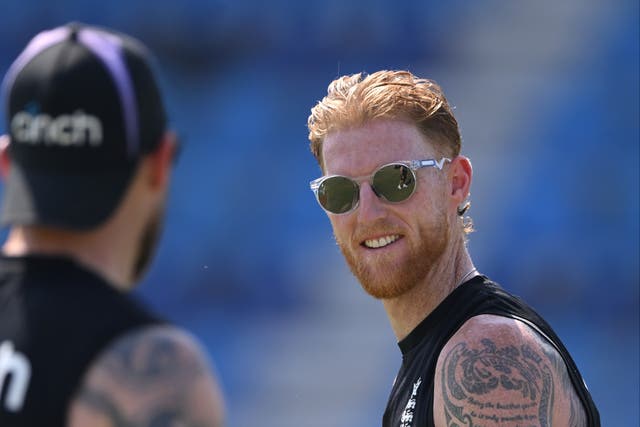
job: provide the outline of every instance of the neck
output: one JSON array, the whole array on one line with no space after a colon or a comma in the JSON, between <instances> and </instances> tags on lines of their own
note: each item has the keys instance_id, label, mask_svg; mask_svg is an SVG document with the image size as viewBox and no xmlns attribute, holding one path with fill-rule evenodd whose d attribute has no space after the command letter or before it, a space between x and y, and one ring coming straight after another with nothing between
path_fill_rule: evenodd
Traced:
<instances>
[{"instance_id":1,"label":"neck","mask_svg":"<svg viewBox=\"0 0 640 427\"><path fill-rule=\"evenodd\" d=\"M383 300L383 304L389 318L391 326L398 341L403 339L423 320L458 286L464 281L468 280L478 274L475 270L462 236L447 247L438 261L423 280L408 292L396 298Z\"/></svg>"},{"instance_id":2,"label":"neck","mask_svg":"<svg viewBox=\"0 0 640 427\"><path fill-rule=\"evenodd\" d=\"M107 226L85 232L80 232L44 227L14 227L10 230L7 240L1 249L5 256L24 256L33 254L46 255L59 255L68 257L83 266L98 274L113 286L124 291L129 290L132 285L131 273L133 269L133 261L136 248L130 242L117 237L123 233L114 233L111 227Z\"/></svg>"}]
</instances>

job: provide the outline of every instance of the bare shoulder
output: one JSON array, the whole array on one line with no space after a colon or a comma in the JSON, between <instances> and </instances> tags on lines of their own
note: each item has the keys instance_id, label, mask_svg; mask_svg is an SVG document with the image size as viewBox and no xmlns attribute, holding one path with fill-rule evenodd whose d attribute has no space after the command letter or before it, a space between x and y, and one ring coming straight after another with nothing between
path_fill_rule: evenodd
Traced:
<instances>
[{"instance_id":1,"label":"bare shoulder","mask_svg":"<svg viewBox=\"0 0 640 427\"><path fill-rule=\"evenodd\" d=\"M118 339L103 352L90 367L69 408L68 427L125 427L154 426L217 427L222 425L223 406L220 391L202 350L194 338L182 330L168 326L154 326L132 332Z\"/></svg>"},{"instance_id":2,"label":"bare shoulder","mask_svg":"<svg viewBox=\"0 0 640 427\"><path fill-rule=\"evenodd\" d=\"M479 315L468 320L447 343L440 354L436 370L434 394L434 420L436 426L498 425L503 426L551 426L560 425L574 427L586 426L585 412L569 378L564 361L552 345L524 322L496 315Z\"/></svg>"}]
</instances>

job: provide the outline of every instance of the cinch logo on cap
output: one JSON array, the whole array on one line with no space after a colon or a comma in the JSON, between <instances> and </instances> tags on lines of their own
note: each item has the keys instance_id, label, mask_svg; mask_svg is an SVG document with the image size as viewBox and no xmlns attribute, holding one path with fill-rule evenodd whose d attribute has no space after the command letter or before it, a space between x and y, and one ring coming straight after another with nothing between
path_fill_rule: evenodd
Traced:
<instances>
[{"instance_id":1,"label":"cinch logo on cap","mask_svg":"<svg viewBox=\"0 0 640 427\"><path fill-rule=\"evenodd\" d=\"M109 29L72 23L64 26L41 32L32 39L12 64L2 82L1 88L10 140L8 148L13 161L7 179L0 210L0 225L37 225L57 227L73 230L90 230L102 224L116 211L135 175L139 162L160 144L167 125L162 99L150 62L150 53L139 40Z\"/></svg>"},{"instance_id":2,"label":"cinch logo on cap","mask_svg":"<svg viewBox=\"0 0 640 427\"><path fill-rule=\"evenodd\" d=\"M74 146L84 146L97 147L101 145L103 141L102 124L97 117L86 114L81 110L77 110L73 114L54 117L46 114L33 114L26 111L22 111L15 114L11 121L11 132L16 142L25 143L35 145L41 144L65 147Z\"/></svg>"}]
</instances>

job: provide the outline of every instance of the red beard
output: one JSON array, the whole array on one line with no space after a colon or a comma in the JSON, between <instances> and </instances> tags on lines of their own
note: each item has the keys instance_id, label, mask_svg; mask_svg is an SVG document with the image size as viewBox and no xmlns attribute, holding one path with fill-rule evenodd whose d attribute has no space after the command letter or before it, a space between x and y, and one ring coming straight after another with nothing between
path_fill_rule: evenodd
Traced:
<instances>
[{"instance_id":1,"label":"red beard","mask_svg":"<svg viewBox=\"0 0 640 427\"><path fill-rule=\"evenodd\" d=\"M438 262L445 250L449 242L449 219L444 211L440 211L435 221L420 227L418 239L411 239L407 236L403 236L404 244L408 245L409 254L399 259L396 254L391 254L387 257L382 254L375 259L375 265L372 259L359 259L358 252L362 250L358 241L353 241L348 245L336 239L349 267L366 292L377 299L391 299L402 295L414 288L423 280ZM378 223L371 227L366 227L370 230L387 230L391 228L385 223ZM362 230L354 235L364 235Z\"/></svg>"}]
</instances>

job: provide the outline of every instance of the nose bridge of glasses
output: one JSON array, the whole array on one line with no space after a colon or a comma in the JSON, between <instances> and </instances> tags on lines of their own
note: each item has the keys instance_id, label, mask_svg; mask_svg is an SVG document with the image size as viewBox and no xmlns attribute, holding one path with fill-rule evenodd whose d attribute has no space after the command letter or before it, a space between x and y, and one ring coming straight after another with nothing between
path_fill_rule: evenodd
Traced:
<instances>
[{"instance_id":1,"label":"nose bridge of glasses","mask_svg":"<svg viewBox=\"0 0 640 427\"><path fill-rule=\"evenodd\" d=\"M382 204L386 201L379 193L372 184L370 180L365 180L359 185L358 192L358 214L361 218L376 217L380 215L383 210Z\"/></svg>"},{"instance_id":2,"label":"nose bridge of glasses","mask_svg":"<svg viewBox=\"0 0 640 427\"><path fill-rule=\"evenodd\" d=\"M390 167L404 167L403 173L408 173L415 181L415 174L410 165L408 165L403 162L395 162L387 164L381 166L368 175L364 175L356 178L352 178L358 188L358 192L362 194L363 187L367 187L377 199L388 201L387 197L382 193L380 188L376 188L375 182L376 175L384 171Z\"/></svg>"},{"instance_id":3,"label":"nose bridge of glasses","mask_svg":"<svg viewBox=\"0 0 640 427\"><path fill-rule=\"evenodd\" d=\"M362 191L364 187L368 187L374 194L378 195L378 193L373 185L374 175L380 170L377 169L371 173L366 175L362 175L355 177L346 177L352 181L355 185L356 190L359 196Z\"/></svg>"}]
</instances>

